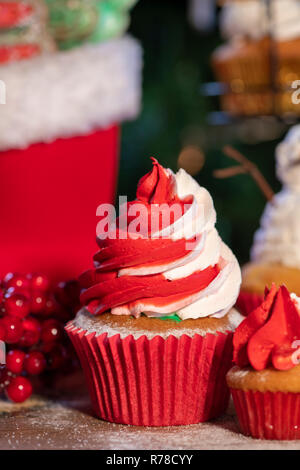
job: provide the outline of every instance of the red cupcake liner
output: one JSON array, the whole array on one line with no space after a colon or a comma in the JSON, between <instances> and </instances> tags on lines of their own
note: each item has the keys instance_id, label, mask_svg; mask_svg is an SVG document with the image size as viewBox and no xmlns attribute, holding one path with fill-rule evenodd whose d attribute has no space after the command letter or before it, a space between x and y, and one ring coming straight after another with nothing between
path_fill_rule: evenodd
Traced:
<instances>
[{"instance_id":1,"label":"red cupcake liner","mask_svg":"<svg viewBox=\"0 0 300 470\"><path fill-rule=\"evenodd\" d=\"M278 440L295 440L300 439L300 394L294 393L270 392L247 391L231 389L233 399L241 430L245 434L259 439Z\"/></svg>"},{"instance_id":2,"label":"red cupcake liner","mask_svg":"<svg viewBox=\"0 0 300 470\"><path fill-rule=\"evenodd\" d=\"M264 296L260 294L249 293L245 291L241 291L237 300L236 307L239 312L245 316L246 316L259 306L263 301L264 300Z\"/></svg>"},{"instance_id":3,"label":"red cupcake liner","mask_svg":"<svg viewBox=\"0 0 300 470\"><path fill-rule=\"evenodd\" d=\"M86 379L94 412L100 418L110 422L144 426L158 426L185 425L207 421L222 414L228 406L229 392L226 382L226 374L232 364L232 332L211 334L207 334L203 337L197 334L192 337L185 335L177 338L172 335L165 339L158 335L149 340L145 335L137 339L130 335L122 339L119 334L110 337L105 333L98 336L76 328L71 321L65 328L78 354Z\"/></svg>"}]
</instances>

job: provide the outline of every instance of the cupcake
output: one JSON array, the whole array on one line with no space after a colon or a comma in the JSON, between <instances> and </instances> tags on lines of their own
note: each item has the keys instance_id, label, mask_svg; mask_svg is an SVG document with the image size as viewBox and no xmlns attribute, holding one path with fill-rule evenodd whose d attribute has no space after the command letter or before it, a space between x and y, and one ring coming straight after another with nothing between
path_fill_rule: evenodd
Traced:
<instances>
[{"instance_id":1,"label":"cupcake","mask_svg":"<svg viewBox=\"0 0 300 470\"><path fill-rule=\"evenodd\" d=\"M261 220L260 227L255 234L250 256L250 262L242 269L242 286L237 305L242 313L247 314L263 300L265 286L274 282L278 285L285 284L289 290L300 296L300 213L300 125L291 127L284 140L276 147L276 165L277 175L283 186L281 191L267 204Z\"/></svg>"},{"instance_id":2,"label":"cupcake","mask_svg":"<svg viewBox=\"0 0 300 470\"><path fill-rule=\"evenodd\" d=\"M270 13L266 3L259 0L236 0L225 3L222 10L220 20L221 32L227 42L216 49L212 57L212 65L217 79L227 85L229 90L222 98L222 107L229 112L242 115L298 113L300 108L292 102L292 94L294 90L289 88L292 82L298 79L300 68L300 57L299 53L300 39L300 2L296 0L275 0L270 3Z\"/></svg>"},{"instance_id":3,"label":"cupcake","mask_svg":"<svg viewBox=\"0 0 300 470\"><path fill-rule=\"evenodd\" d=\"M243 433L259 439L268 439L289 440L300 439L300 366L299 362L300 348L300 299L293 295L282 285L278 290L274 283L270 290L266 290L263 302L258 308L251 312L235 331L233 340L234 348L233 358L235 365L229 371L227 375L227 382L230 387L240 427Z\"/></svg>"},{"instance_id":4,"label":"cupcake","mask_svg":"<svg viewBox=\"0 0 300 470\"><path fill-rule=\"evenodd\" d=\"M120 217L104 232L99 225L97 239L100 250L94 257L94 268L83 274L80 280L82 287L81 301L84 306L66 328L78 354L85 374L95 414L100 418L111 422L147 426L185 425L205 421L220 415L227 407L229 395L225 377L232 363L232 333L243 317L233 308L240 288L241 276L239 265L231 251L221 240L215 228L216 216L212 199L208 192L182 169L175 174L169 169L165 169L153 158L153 169L139 181L135 200L120 207Z\"/></svg>"}]
</instances>

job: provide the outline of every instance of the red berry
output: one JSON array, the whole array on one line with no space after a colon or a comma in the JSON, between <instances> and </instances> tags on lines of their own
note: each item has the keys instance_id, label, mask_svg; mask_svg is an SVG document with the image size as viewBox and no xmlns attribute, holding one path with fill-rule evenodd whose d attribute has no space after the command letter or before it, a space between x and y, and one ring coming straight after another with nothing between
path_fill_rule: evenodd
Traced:
<instances>
[{"instance_id":1,"label":"red berry","mask_svg":"<svg viewBox=\"0 0 300 470\"><path fill-rule=\"evenodd\" d=\"M20 374L23 370L25 355L24 351L18 350L10 350L6 356L6 366L7 370L15 374Z\"/></svg>"},{"instance_id":2,"label":"red berry","mask_svg":"<svg viewBox=\"0 0 300 470\"><path fill-rule=\"evenodd\" d=\"M7 396L10 400L14 402L19 403L23 402L31 396L32 392L32 386L30 382L27 378L20 376L16 376L18 377L13 378L8 386L7 385L6 392Z\"/></svg>"},{"instance_id":3,"label":"red berry","mask_svg":"<svg viewBox=\"0 0 300 470\"><path fill-rule=\"evenodd\" d=\"M50 296L46 297L45 307L42 313L42 315L46 317L55 315L59 310L60 308L53 296Z\"/></svg>"},{"instance_id":4,"label":"red berry","mask_svg":"<svg viewBox=\"0 0 300 470\"><path fill-rule=\"evenodd\" d=\"M34 318L29 316L24 319L22 323L23 329L23 333L18 343L19 347L30 347L38 343L38 342L40 338L41 329L40 322Z\"/></svg>"},{"instance_id":5,"label":"red berry","mask_svg":"<svg viewBox=\"0 0 300 470\"><path fill-rule=\"evenodd\" d=\"M31 304L30 309L32 313L39 315L43 313L46 307L46 295L40 292L33 292L31 299Z\"/></svg>"},{"instance_id":6,"label":"red berry","mask_svg":"<svg viewBox=\"0 0 300 470\"><path fill-rule=\"evenodd\" d=\"M46 361L45 357L41 352L37 351L33 351L26 355L25 364L24 364L26 372L31 375L38 375L42 373L46 366Z\"/></svg>"},{"instance_id":7,"label":"red berry","mask_svg":"<svg viewBox=\"0 0 300 470\"><path fill-rule=\"evenodd\" d=\"M27 316L29 314L30 310L30 302L28 298L24 295L20 293L12 293L7 296L5 296L4 305L5 313L19 318L23 318Z\"/></svg>"},{"instance_id":8,"label":"red berry","mask_svg":"<svg viewBox=\"0 0 300 470\"><path fill-rule=\"evenodd\" d=\"M61 323L57 320L53 319L49 319L44 322L42 326L41 338L42 342L47 343L52 343L61 339L63 335L63 329Z\"/></svg>"},{"instance_id":9,"label":"red berry","mask_svg":"<svg viewBox=\"0 0 300 470\"><path fill-rule=\"evenodd\" d=\"M18 273L10 273L5 276L4 281L4 282L6 289L10 288L14 288L17 292L23 292L21 291L26 290L28 291L30 287L30 283L26 276L23 275Z\"/></svg>"},{"instance_id":10,"label":"red berry","mask_svg":"<svg viewBox=\"0 0 300 470\"><path fill-rule=\"evenodd\" d=\"M34 291L45 292L49 289L50 283L48 278L44 275L36 273L32 274L29 274L27 277L31 284L31 286Z\"/></svg>"},{"instance_id":11,"label":"red berry","mask_svg":"<svg viewBox=\"0 0 300 470\"><path fill-rule=\"evenodd\" d=\"M11 372L6 369L0 371L0 391L6 388L10 383L14 376L12 372Z\"/></svg>"},{"instance_id":12,"label":"red berry","mask_svg":"<svg viewBox=\"0 0 300 470\"><path fill-rule=\"evenodd\" d=\"M0 326L2 326L5 330L5 332L4 341L10 344L12 344L16 343L21 339L23 332L23 327L22 322L19 318L12 316L8 316L8 315L0 319Z\"/></svg>"}]
</instances>

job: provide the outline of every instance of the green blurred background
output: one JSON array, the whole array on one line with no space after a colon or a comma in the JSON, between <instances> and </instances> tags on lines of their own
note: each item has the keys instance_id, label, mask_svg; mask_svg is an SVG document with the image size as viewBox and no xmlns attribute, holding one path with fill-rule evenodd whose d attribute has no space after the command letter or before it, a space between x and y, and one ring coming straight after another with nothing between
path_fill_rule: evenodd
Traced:
<instances>
[{"instance_id":1,"label":"green blurred background","mask_svg":"<svg viewBox=\"0 0 300 470\"><path fill-rule=\"evenodd\" d=\"M286 130L281 124L271 120L267 122L269 130L276 138L255 144L255 134L262 134L264 123L257 122L249 127L249 123L241 121L233 125L211 125L209 121L210 112L218 110L218 99L204 96L201 92L201 84L213 80L210 64L211 53L222 41L217 28L208 34L202 34L192 28L187 19L187 0L140 0L131 13L132 19L130 33L141 41L144 51L144 65L143 100L141 116L134 122L126 123L122 131L122 146L118 194L127 194L129 199L134 199L137 180L151 168L149 156L154 156L164 165L176 172L178 155L185 146L190 144L199 146L204 152L206 159L204 167L195 177L199 183L209 190L214 200L218 218L217 227L224 241L230 245L242 264L248 260L253 234L257 227L266 201L253 180L247 175L241 175L227 180L218 180L213 177L213 170L234 165L222 152L222 147L226 144L230 144L242 151L247 157L257 164L275 191L279 191L280 185L275 176L274 148ZM241 134L247 137L241 140Z\"/></svg>"}]
</instances>

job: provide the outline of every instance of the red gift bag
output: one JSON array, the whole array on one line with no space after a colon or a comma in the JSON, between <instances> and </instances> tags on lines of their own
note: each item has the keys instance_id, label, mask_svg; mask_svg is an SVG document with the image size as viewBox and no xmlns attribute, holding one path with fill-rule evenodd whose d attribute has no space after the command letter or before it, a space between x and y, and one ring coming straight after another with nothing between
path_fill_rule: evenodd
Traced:
<instances>
[{"instance_id":1,"label":"red gift bag","mask_svg":"<svg viewBox=\"0 0 300 470\"><path fill-rule=\"evenodd\" d=\"M96 207L103 202L114 202L118 163L118 127L114 126L104 130L100 130L85 136L79 136L67 139L59 139L49 144L42 143L32 145L25 150L12 150L0 153L0 218L1 222L0 239L0 276L10 271L42 271L57 280L70 278L83 270L90 264L95 247Z\"/></svg>"},{"instance_id":2,"label":"red gift bag","mask_svg":"<svg viewBox=\"0 0 300 470\"><path fill-rule=\"evenodd\" d=\"M119 152L119 123L126 119L135 117L139 111L140 89L141 52L136 41L127 37L96 45L85 45L70 51L55 53L0 67L0 78L6 84L6 104L0 106L0 218L1 222L0 239L0 276L10 271L42 271L55 281L74 277L89 266L96 247L96 210L100 203L113 203L116 188Z\"/></svg>"}]
</instances>

